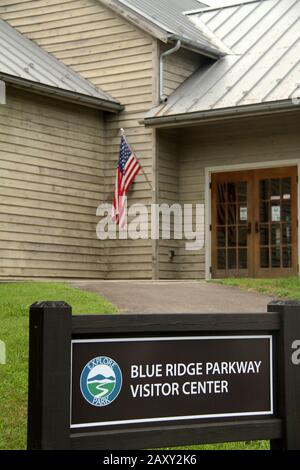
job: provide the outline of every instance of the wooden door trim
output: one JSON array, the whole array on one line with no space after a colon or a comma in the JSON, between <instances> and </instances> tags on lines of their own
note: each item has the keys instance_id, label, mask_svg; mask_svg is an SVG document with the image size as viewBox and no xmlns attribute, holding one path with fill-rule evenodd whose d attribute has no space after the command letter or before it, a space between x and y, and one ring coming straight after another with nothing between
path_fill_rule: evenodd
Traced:
<instances>
[{"instance_id":1,"label":"wooden door trim","mask_svg":"<svg viewBox=\"0 0 300 470\"><path fill-rule=\"evenodd\" d=\"M217 216L216 211L217 203L216 205L217 191L213 189L218 183L227 182L236 182L247 181L247 200L248 218L247 225L254 218L253 209L253 202L250 196L253 191L253 170L243 170L245 171L235 172L214 173L211 177L211 255L211 272L212 278L217 278L221 276L220 270L217 269L217 231L214 225ZM254 264L251 253L253 241L253 237L248 234L247 237L247 262L248 268L244 270L238 268L234 270L227 270L227 277L235 276L237 271L240 271L240 277L249 277L253 276L254 270ZM251 226L253 232L253 223Z\"/></svg>"},{"instance_id":2,"label":"wooden door trim","mask_svg":"<svg viewBox=\"0 0 300 470\"><path fill-rule=\"evenodd\" d=\"M265 161L261 161L250 163L243 163L231 164L208 166L204 168L204 174L205 184L204 193L205 211L205 247L204 251L205 261L205 279L208 280L212 279L210 268L212 265L212 244L210 228L212 221L211 217L212 213L212 209L211 192L210 187L212 174L218 173L231 172L255 169L281 168L293 166L297 166L298 170L298 175L300 175L300 160L299 158L293 159ZM300 264L300 225L299 223L298 232L298 264ZM298 215L300 208L300 185L298 184L297 194L298 206Z\"/></svg>"},{"instance_id":3,"label":"wooden door trim","mask_svg":"<svg viewBox=\"0 0 300 470\"><path fill-rule=\"evenodd\" d=\"M254 276L257 278L261 277L264 278L271 278L287 276L297 276L298 272L299 258L299 237L298 228L299 198L297 185L298 175L298 166L290 166L288 167L280 168L255 170L254 174L255 176L255 183L254 192L258 198L254 207L255 214L254 212L255 221L259 222L260 215L259 202L259 179L266 176L266 179L292 177L292 183L291 192L293 196L293 202L291 207L292 213L292 268L273 268L276 272L277 276L272 273L272 268L262 268L260 267L259 240L258 241L259 235L255 238L254 243L255 268Z\"/></svg>"},{"instance_id":4,"label":"wooden door trim","mask_svg":"<svg viewBox=\"0 0 300 470\"><path fill-rule=\"evenodd\" d=\"M239 171L221 171L209 173L211 182L210 207L210 223L212 228L210 231L210 243L209 247L210 253L210 263L211 267L210 278L217 272L216 265L216 241L217 232L213 227L216 217L216 192L213 191L214 186L217 182L228 181L238 181L247 180L248 184L248 195L251 189L256 198L250 198L248 202L248 207L249 219L252 223L252 235L249 241L250 244L247 252L254 252L253 263L250 256L248 262L250 262L248 269L249 276L257 277L256 275L261 272L259 254L259 244L253 231L255 222L259 220L259 204L258 181L261 176L266 176L266 178L282 178L292 176L292 194L294 194L294 201L292 205L293 234L292 235L293 243L292 268L281 268L280 275L297 275L299 268L299 260L300 250L299 246L300 240L298 217L300 205L299 196L299 185L297 184L299 172L299 160L296 165L291 165L277 166L265 166L262 168L250 168ZM268 267L264 272L264 277L276 277Z\"/></svg>"}]
</instances>

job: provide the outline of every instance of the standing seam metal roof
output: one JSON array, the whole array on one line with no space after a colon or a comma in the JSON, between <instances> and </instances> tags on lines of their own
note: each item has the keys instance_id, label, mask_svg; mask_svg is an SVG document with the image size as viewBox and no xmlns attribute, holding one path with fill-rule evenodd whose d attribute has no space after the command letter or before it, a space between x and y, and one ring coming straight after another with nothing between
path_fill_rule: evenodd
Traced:
<instances>
[{"instance_id":1,"label":"standing seam metal roof","mask_svg":"<svg viewBox=\"0 0 300 470\"><path fill-rule=\"evenodd\" d=\"M228 50L214 34L203 26L196 26L183 12L192 8L206 7L206 5L194 0L115 0L114 3L131 11L137 14L145 20L148 21L157 27L163 30L168 34L184 41L191 42L204 52L206 51L216 57L226 54Z\"/></svg>"},{"instance_id":2,"label":"standing seam metal roof","mask_svg":"<svg viewBox=\"0 0 300 470\"><path fill-rule=\"evenodd\" d=\"M226 56L212 64L201 68L171 95L167 104L152 111L148 117L158 116L168 116L260 104L276 102L290 99L300 91L300 0L258 0L219 9L214 8L192 15L193 21L197 24L198 19L203 22L232 50L232 54Z\"/></svg>"},{"instance_id":3,"label":"standing seam metal roof","mask_svg":"<svg viewBox=\"0 0 300 470\"><path fill-rule=\"evenodd\" d=\"M120 106L112 97L100 90L95 88L91 83L83 78L42 49L36 44L17 31L0 18L0 76L8 81L16 78L32 84L33 89L35 85L41 85L51 88L68 93L81 96L82 100L87 99L95 101L99 100L104 104Z\"/></svg>"}]
</instances>

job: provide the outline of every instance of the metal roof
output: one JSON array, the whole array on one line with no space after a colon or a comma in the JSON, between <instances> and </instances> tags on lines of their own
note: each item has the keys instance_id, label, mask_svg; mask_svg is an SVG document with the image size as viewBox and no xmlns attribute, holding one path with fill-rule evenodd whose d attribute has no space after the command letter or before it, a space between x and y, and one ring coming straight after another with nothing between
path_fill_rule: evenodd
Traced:
<instances>
[{"instance_id":1,"label":"metal roof","mask_svg":"<svg viewBox=\"0 0 300 470\"><path fill-rule=\"evenodd\" d=\"M229 52L225 46L205 25L197 26L184 14L184 11L201 7L206 7L206 5L195 0L99 0L110 8L118 8L122 13L122 9L136 16L145 23L147 23L164 32L166 36L166 41L173 38L181 40L184 47L199 51L199 52L212 57L217 58Z\"/></svg>"},{"instance_id":2,"label":"metal roof","mask_svg":"<svg viewBox=\"0 0 300 470\"><path fill-rule=\"evenodd\" d=\"M117 111L123 108L112 97L100 90L95 88L91 83L83 78L42 49L36 44L24 36L9 25L4 21L0 19L0 77L7 82L30 87L34 90L64 97L65 99L73 101L79 101L92 106Z\"/></svg>"},{"instance_id":3,"label":"metal roof","mask_svg":"<svg viewBox=\"0 0 300 470\"><path fill-rule=\"evenodd\" d=\"M202 67L171 95L166 105L161 106L153 110L147 117L166 117L204 112L215 112L232 110L255 105L268 105L289 100L297 94L300 88L300 0L257 0L222 8L211 8L191 16L194 22L203 21L233 52L215 62Z\"/></svg>"}]
</instances>

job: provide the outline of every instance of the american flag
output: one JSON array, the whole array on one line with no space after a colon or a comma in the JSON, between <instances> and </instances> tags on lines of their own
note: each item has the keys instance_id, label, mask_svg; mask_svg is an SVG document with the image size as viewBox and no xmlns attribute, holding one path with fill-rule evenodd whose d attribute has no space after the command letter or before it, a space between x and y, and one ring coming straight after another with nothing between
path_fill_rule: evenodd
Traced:
<instances>
[{"instance_id":1,"label":"american flag","mask_svg":"<svg viewBox=\"0 0 300 470\"><path fill-rule=\"evenodd\" d=\"M117 171L113 206L112 219L123 229L126 225L126 220L125 205L126 195L132 183L137 175L140 171L141 167L137 159L128 144L124 136L122 135L121 139L119 159Z\"/></svg>"}]
</instances>

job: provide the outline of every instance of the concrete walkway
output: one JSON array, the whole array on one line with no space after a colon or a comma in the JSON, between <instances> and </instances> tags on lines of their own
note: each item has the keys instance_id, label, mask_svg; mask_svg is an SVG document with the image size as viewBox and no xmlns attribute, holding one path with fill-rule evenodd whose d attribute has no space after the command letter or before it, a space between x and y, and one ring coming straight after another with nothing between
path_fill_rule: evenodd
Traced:
<instances>
[{"instance_id":1,"label":"concrete walkway","mask_svg":"<svg viewBox=\"0 0 300 470\"><path fill-rule=\"evenodd\" d=\"M268 302L272 301L271 297L241 290L236 288L202 282L187 282L175 281L171 282L161 281L73 281L70 285L81 289L97 293L118 306L121 312L132 313L245 313L266 312Z\"/></svg>"}]
</instances>

